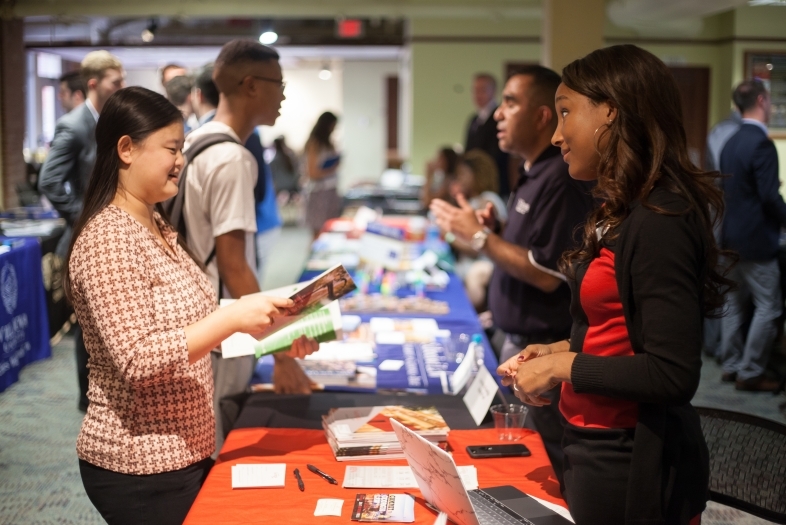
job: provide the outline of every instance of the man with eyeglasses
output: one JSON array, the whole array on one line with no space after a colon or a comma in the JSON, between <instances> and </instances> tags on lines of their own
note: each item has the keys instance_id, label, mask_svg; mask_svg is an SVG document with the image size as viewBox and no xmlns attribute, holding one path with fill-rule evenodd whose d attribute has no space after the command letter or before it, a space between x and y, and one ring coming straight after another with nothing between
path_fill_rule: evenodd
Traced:
<instances>
[{"instance_id":1,"label":"man with eyeglasses","mask_svg":"<svg viewBox=\"0 0 786 525\"><path fill-rule=\"evenodd\" d=\"M236 298L261 291L254 270L256 265L255 238L257 227L254 192L258 176L258 164L251 152L243 146L259 125L274 125L284 98L282 73L275 50L251 40L234 40L224 45L214 65L213 79L219 92L219 100L214 119L187 135L185 153L201 136L224 134L227 140L211 146L190 161L185 186L183 215L187 229L187 242L198 258L206 263L206 272L220 297ZM215 352L212 358L214 378L214 409L216 414L217 452L221 447L224 438L219 401L223 398L244 392L252 376L256 359L252 356L224 359ZM310 382L298 364L291 358L278 354L275 359L274 378L276 393L310 394Z\"/></svg>"}]
</instances>

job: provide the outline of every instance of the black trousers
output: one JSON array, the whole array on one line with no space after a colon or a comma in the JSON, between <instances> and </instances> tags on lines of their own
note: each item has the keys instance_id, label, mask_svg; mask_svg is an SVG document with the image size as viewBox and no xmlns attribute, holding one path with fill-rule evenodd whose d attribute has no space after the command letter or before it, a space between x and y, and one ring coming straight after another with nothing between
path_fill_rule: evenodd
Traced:
<instances>
[{"instance_id":1,"label":"black trousers","mask_svg":"<svg viewBox=\"0 0 786 525\"><path fill-rule=\"evenodd\" d=\"M210 457L182 469L153 475L132 475L119 473L99 467L80 459L79 464L83 485L90 500L109 525L179 525L183 523L208 473L214 462Z\"/></svg>"}]
</instances>

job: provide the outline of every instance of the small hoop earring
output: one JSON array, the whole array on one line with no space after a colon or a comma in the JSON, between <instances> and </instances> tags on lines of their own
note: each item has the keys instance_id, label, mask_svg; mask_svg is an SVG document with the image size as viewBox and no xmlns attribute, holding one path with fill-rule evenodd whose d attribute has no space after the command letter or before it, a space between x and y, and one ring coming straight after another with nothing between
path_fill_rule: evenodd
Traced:
<instances>
[{"instance_id":1,"label":"small hoop earring","mask_svg":"<svg viewBox=\"0 0 786 525\"><path fill-rule=\"evenodd\" d=\"M593 142L594 150L595 148L597 154L600 156L601 154L598 148L596 137L597 133L601 126L599 126L595 131L593 135Z\"/></svg>"}]
</instances>

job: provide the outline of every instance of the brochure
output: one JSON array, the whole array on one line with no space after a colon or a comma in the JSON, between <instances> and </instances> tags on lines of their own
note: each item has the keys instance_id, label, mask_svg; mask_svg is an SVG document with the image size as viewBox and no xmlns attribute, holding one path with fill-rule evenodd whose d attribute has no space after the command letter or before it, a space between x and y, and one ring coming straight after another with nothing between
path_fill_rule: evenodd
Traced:
<instances>
[{"instance_id":1,"label":"brochure","mask_svg":"<svg viewBox=\"0 0 786 525\"><path fill-rule=\"evenodd\" d=\"M294 340L304 335L322 342L336 340L341 334L341 320L340 307L337 300L357 288L354 282L343 266L337 265L310 281L263 292L259 295L279 297L288 297L294 301L295 305L281 310L281 316L274 318L273 322L258 340L247 334L239 333L233 334L222 343L222 356L226 358L250 355L260 356L289 349ZM220 304L223 308L233 303L235 299L222 299Z\"/></svg>"},{"instance_id":2,"label":"brochure","mask_svg":"<svg viewBox=\"0 0 786 525\"><path fill-rule=\"evenodd\" d=\"M407 523L414 522L414 498L406 494L396 494L379 493L375 494L357 494L355 498L352 515L352 521L375 522L398 522Z\"/></svg>"}]
</instances>

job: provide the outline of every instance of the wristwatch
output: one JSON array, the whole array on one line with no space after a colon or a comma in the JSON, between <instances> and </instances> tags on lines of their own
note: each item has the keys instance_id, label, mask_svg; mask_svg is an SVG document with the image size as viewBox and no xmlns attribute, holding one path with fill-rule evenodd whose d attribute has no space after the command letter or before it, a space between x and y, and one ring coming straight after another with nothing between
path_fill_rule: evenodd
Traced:
<instances>
[{"instance_id":1,"label":"wristwatch","mask_svg":"<svg viewBox=\"0 0 786 525\"><path fill-rule=\"evenodd\" d=\"M472 237L470 243L471 248L479 253L483 249L486 243L488 237L492 232L487 226L475 233Z\"/></svg>"}]
</instances>

